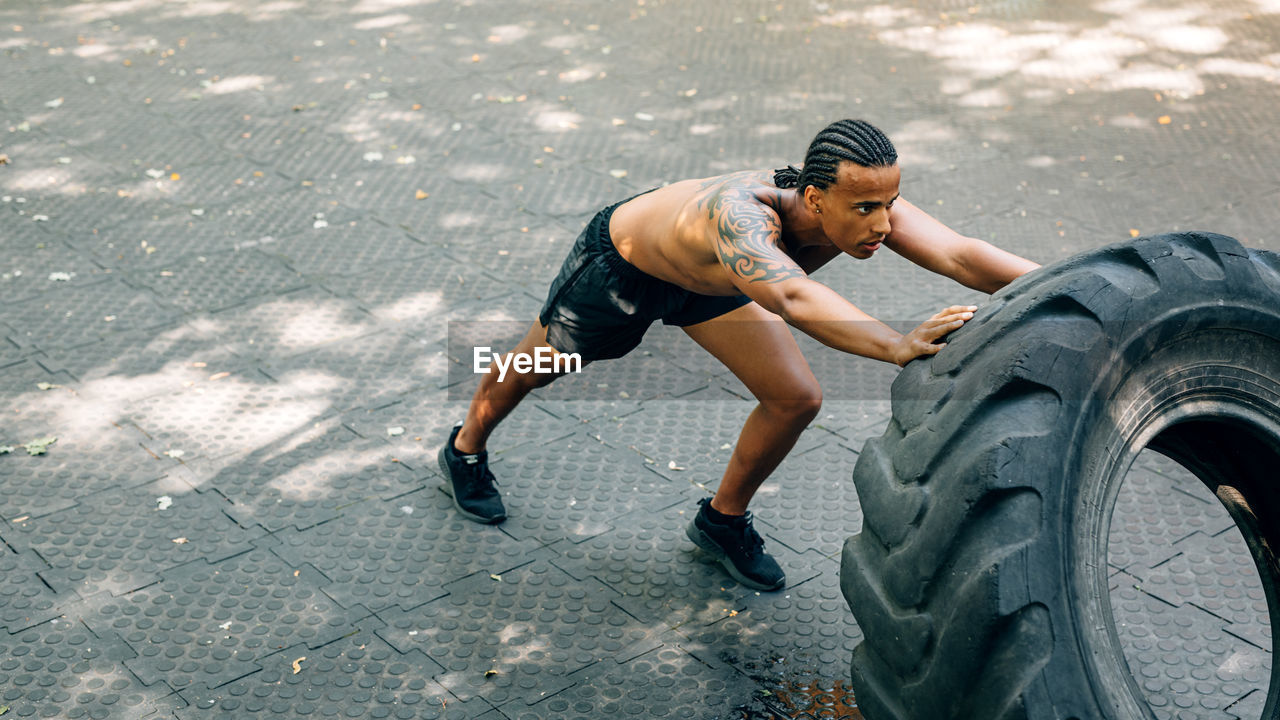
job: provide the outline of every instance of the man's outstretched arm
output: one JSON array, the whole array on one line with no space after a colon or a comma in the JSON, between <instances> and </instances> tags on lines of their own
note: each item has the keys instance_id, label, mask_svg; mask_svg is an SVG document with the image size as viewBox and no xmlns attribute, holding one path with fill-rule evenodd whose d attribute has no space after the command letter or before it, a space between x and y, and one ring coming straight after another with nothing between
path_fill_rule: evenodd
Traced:
<instances>
[{"instance_id":1,"label":"man's outstretched arm","mask_svg":"<svg viewBox=\"0 0 1280 720\"><path fill-rule=\"evenodd\" d=\"M994 292L1024 273L1037 269L1039 265L978 239L961 235L900 197L894 205L890 219L892 229L884 244L914 263L955 280L967 287L989 293Z\"/></svg>"},{"instance_id":2,"label":"man's outstretched arm","mask_svg":"<svg viewBox=\"0 0 1280 720\"><path fill-rule=\"evenodd\" d=\"M940 337L957 329L972 316L972 307L951 307L937 314L904 336L862 311L833 290L809 278L803 269L779 248L781 229L779 218L773 210L754 202L728 202L719 206L717 250L720 261L737 288L760 305L824 344L839 350L902 365L919 356L934 354L944 346L934 343Z\"/></svg>"}]
</instances>

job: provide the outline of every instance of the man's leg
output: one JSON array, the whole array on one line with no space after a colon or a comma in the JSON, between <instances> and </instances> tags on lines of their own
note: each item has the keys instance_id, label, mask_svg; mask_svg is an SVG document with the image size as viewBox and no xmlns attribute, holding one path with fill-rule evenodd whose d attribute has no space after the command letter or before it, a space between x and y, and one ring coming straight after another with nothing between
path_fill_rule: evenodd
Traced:
<instances>
[{"instance_id":1,"label":"man's leg","mask_svg":"<svg viewBox=\"0 0 1280 720\"><path fill-rule=\"evenodd\" d=\"M774 559L764 552L764 542L755 530L747 506L757 490L795 444L802 431L816 415L821 404L821 390L784 322L752 302L722 316L684 328L687 334L728 367L747 387L760 402L747 418L716 495L704 503L686 531L693 542L718 559L729 574L747 586L763 590L778 590L785 585L785 575Z\"/></svg>"},{"instance_id":2,"label":"man's leg","mask_svg":"<svg viewBox=\"0 0 1280 720\"><path fill-rule=\"evenodd\" d=\"M730 369L759 401L744 425L717 492L711 502L712 508L727 515L741 515L760 486L793 447L802 432L817 415L822 399L820 387L784 321L753 302L717 318L684 328L686 333Z\"/></svg>"},{"instance_id":3,"label":"man's leg","mask_svg":"<svg viewBox=\"0 0 1280 720\"><path fill-rule=\"evenodd\" d=\"M521 374L511 365L500 383L496 369L482 376L463 423L453 429L437 457L442 471L449 480L455 506L464 517L481 523L498 523L506 519L506 511L496 487L496 481L488 466L485 444L498 423L532 390L550 383L560 374L526 372ZM546 328L536 321L512 352L533 355L539 347L546 347Z\"/></svg>"},{"instance_id":4,"label":"man's leg","mask_svg":"<svg viewBox=\"0 0 1280 720\"><path fill-rule=\"evenodd\" d=\"M559 374L518 373L510 366L502 382L498 382L498 373L496 369L482 376L454 445L455 449L464 454L479 453L485 449L488 438L495 428L523 399L528 393L553 381ZM538 347L548 347L546 340L546 327L535 320L529 331L511 352L533 355Z\"/></svg>"}]
</instances>

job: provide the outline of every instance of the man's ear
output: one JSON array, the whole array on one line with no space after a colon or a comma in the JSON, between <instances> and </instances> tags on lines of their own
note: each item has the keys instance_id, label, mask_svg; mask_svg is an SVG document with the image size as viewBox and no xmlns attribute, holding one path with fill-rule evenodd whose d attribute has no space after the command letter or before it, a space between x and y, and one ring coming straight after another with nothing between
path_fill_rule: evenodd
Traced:
<instances>
[{"instance_id":1,"label":"man's ear","mask_svg":"<svg viewBox=\"0 0 1280 720\"><path fill-rule=\"evenodd\" d=\"M815 185L807 185L804 190L804 198L807 209L820 214L823 200L821 191Z\"/></svg>"}]
</instances>

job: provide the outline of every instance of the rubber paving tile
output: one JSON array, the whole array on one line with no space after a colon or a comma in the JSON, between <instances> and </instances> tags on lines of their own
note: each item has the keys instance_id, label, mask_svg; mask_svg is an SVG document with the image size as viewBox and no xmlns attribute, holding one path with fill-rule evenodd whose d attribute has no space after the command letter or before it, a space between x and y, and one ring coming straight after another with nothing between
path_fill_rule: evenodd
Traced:
<instances>
[{"instance_id":1,"label":"rubber paving tile","mask_svg":"<svg viewBox=\"0 0 1280 720\"><path fill-rule=\"evenodd\" d=\"M552 443L521 446L504 456L499 482L508 511L508 519L502 526L504 532L519 540L549 544L561 540L579 542L608 530L616 519L645 517L680 500L679 494L686 488L651 471L639 457L629 451L612 447L579 430L575 434Z\"/></svg>"},{"instance_id":2,"label":"rubber paving tile","mask_svg":"<svg viewBox=\"0 0 1280 720\"><path fill-rule=\"evenodd\" d=\"M343 509L342 516L302 531L287 529L272 536L281 542L273 551L295 566L306 562L320 570L330 582L322 590L345 608L359 606L378 612L395 606L406 612L447 594L446 586L480 571L498 575L530 562L528 547L496 529L459 517L447 496L431 487L384 501L365 501Z\"/></svg>"},{"instance_id":3,"label":"rubber paving tile","mask_svg":"<svg viewBox=\"0 0 1280 720\"><path fill-rule=\"evenodd\" d=\"M345 507L364 500L393 498L422 487L418 474L393 458L390 450L380 439L364 439L332 418L297 429L268 446L239 457L188 463L192 484L203 492L214 490L230 502L222 510L243 527L258 525L272 532L291 527L302 529L339 517Z\"/></svg>"},{"instance_id":4,"label":"rubber paving tile","mask_svg":"<svg viewBox=\"0 0 1280 720\"><path fill-rule=\"evenodd\" d=\"M743 717L740 710L750 704L755 688L731 668L710 658L693 654L702 648L685 648L692 643L671 633L627 649L620 658L603 660L569 676L575 683L563 691L530 705L514 700L499 707L504 715L514 720L547 720L554 718L645 717L702 719L711 720Z\"/></svg>"},{"instance_id":5,"label":"rubber paving tile","mask_svg":"<svg viewBox=\"0 0 1280 720\"><path fill-rule=\"evenodd\" d=\"M1196 533L1214 535L1235 526L1225 508L1209 491L1185 470L1178 468L1176 473L1162 472L1151 465L1153 453L1144 453L1125 477L1116 501L1109 544L1108 559L1111 564L1144 579L1156 568L1178 553L1178 542ZM1180 480L1183 476L1189 477L1191 481Z\"/></svg>"},{"instance_id":6,"label":"rubber paving tile","mask_svg":"<svg viewBox=\"0 0 1280 720\"><path fill-rule=\"evenodd\" d=\"M93 343L113 333L130 330L149 330L171 324L179 318L179 312L163 304L150 292L134 288L113 277L104 277L101 282L79 286L68 285L57 288L57 292L11 305L5 322L15 330L9 338L22 347L35 346L45 350L76 347Z\"/></svg>"},{"instance_id":7,"label":"rubber paving tile","mask_svg":"<svg viewBox=\"0 0 1280 720\"><path fill-rule=\"evenodd\" d=\"M259 361L289 357L321 348L329 344L372 334L379 330L377 322L351 300L337 297L323 289L311 286L289 292L281 293L196 318L191 321L213 334L238 357Z\"/></svg>"},{"instance_id":8,"label":"rubber paving tile","mask_svg":"<svg viewBox=\"0 0 1280 720\"><path fill-rule=\"evenodd\" d=\"M463 704L432 679L441 672L441 667L417 649L400 654L367 629L314 649L304 645L287 648L258 662L260 670L214 689L194 688L181 694L190 698L190 706L177 712L182 720L205 718L212 720L252 717L331 717L462 720L479 717L494 710L480 699Z\"/></svg>"},{"instance_id":9,"label":"rubber paving tile","mask_svg":"<svg viewBox=\"0 0 1280 720\"><path fill-rule=\"evenodd\" d=\"M188 313L201 310L214 311L234 306L252 298L274 295L302 288L306 281L282 263L261 252L257 247L245 250L216 253L178 259L164 269L149 275L134 274L133 281L153 290L161 300Z\"/></svg>"},{"instance_id":10,"label":"rubber paving tile","mask_svg":"<svg viewBox=\"0 0 1280 720\"><path fill-rule=\"evenodd\" d=\"M342 609L320 590L328 581L310 565L291 566L263 547L214 563L198 561L161 573L162 581L120 597L101 595L89 599L80 613L84 623L100 637L118 636L137 656L123 662L147 686L163 682L178 691L191 686L216 687L255 671L257 662L285 648L303 643L315 648L344 636L370 615L366 609Z\"/></svg>"},{"instance_id":11,"label":"rubber paving tile","mask_svg":"<svg viewBox=\"0 0 1280 720\"><path fill-rule=\"evenodd\" d=\"M76 603L81 598L73 593L58 594L38 577L37 573L49 567L31 552L18 553L4 537L11 533L0 525L0 572L5 580L0 586L0 629L10 634L15 634L57 618L62 614L61 607Z\"/></svg>"},{"instance_id":12,"label":"rubber paving tile","mask_svg":"<svg viewBox=\"0 0 1280 720\"><path fill-rule=\"evenodd\" d=\"M1174 544L1179 554L1147 572L1141 586L1144 591L1174 606L1191 604L1223 620L1225 630L1267 651L1271 651L1272 633L1265 592L1252 556L1245 552L1246 545L1237 527L1233 526L1212 538L1198 532Z\"/></svg>"},{"instance_id":13,"label":"rubber paving tile","mask_svg":"<svg viewBox=\"0 0 1280 720\"><path fill-rule=\"evenodd\" d=\"M37 298L61 285L85 285L100 280L105 271L87 256L68 245L56 232L47 232L36 223L15 223L3 244L7 256L0 264L0 301L9 304Z\"/></svg>"},{"instance_id":14,"label":"rubber paving tile","mask_svg":"<svg viewBox=\"0 0 1280 720\"><path fill-rule=\"evenodd\" d=\"M34 389L10 397L11 407L0 444L13 447L13 451L0 456L6 491L0 494L0 516L10 520L38 517L72 506L83 496L118 487L132 487L159 480L173 467L140 447L146 436L95 403L76 396L73 383L66 382L61 373L44 379L67 385L45 391ZM24 448L27 443L48 438L56 440L43 455L31 455Z\"/></svg>"},{"instance_id":15,"label":"rubber paving tile","mask_svg":"<svg viewBox=\"0 0 1280 720\"><path fill-rule=\"evenodd\" d=\"M568 674L615 654L648 636L650 629L613 603L618 594L599 582L579 582L543 559L500 575L481 572L448 585L449 595L407 612L394 609L378 613L388 625L376 633L402 653L418 649L443 666L446 672L436 679L451 692L464 701L479 697L497 705L519 699L529 703L574 684Z\"/></svg>"},{"instance_id":16,"label":"rubber paving tile","mask_svg":"<svg viewBox=\"0 0 1280 720\"><path fill-rule=\"evenodd\" d=\"M15 718L84 717L130 720L162 716L181 706L169 687L162 683L147 687L122 664L135 657L129 647L117 638L96 635L78 621L54 620L12 635L0 635L0 702Z\"/></svg>"},{"instance_id":17,"label":"rubber paving tile","mask_svg":"<svg viewBox=\"0 0 1280 720\"><path fill-rule=\"evenodd\" d=\"M333 342L301 354L262 361L257 367L265 375L285 387L295 388L298 393L324 403L325 409L312 411L313 415L386 405L408 392L439 385L447 370L448 361L443 344L395 330L385 330L372 334Z\"/></svg>"},{"instance_id":18,"label":"rubber paving tile","mask_svg":"<svg viewBox=\"0 0 1280 720\"><path fill-rule=\"evenodd\" d=\"M193 318L186 321L148 331L132 331L110 335L91 345L70 349L54 349L43 352L34 362L54 373L65 372L77 380L75 387L76 395L106 408L116 408L156 395L166 394L201 383L222 372L247 370L248 360L233 353L220 335L223 326L208 318Z\"/></svg>"},{"instance_id":19,"label":"rubber paving tile","mask_svg":"<svg viewBox=\"0 0 1280 720\"><path fill-rule=\"evenodd\" d=\"M249 542L265 532L242 529L223 511L229 504L217 495L193 493L181 480L162 480L139 488L107 490L80 498L75 506L46 516L14 523L14 531L5 533L8 544L35 552L50 567L39 575L57 593L73 592L84 598L101 592L122 595L158 581L161 572L198 559L213 561L250 550Z\"/></svg>"},{"instance_id":20,"label":"rubber paving tile","mask_svg":"<svg viewBox=\"0 0 1280 720\"><path fill-rule=\"evenodd\" d=\"M1162 719L1187 717L1222 718L1232 717L1226 708L1253 690L1264 687L1270 675L1270 654L1224 631L1222 620L1189 604L1174 608L1156 597L1131 587L1122 587L1111 596L1112 609L1130 669L1157 717Z\"/></svg>"}]
</instances>

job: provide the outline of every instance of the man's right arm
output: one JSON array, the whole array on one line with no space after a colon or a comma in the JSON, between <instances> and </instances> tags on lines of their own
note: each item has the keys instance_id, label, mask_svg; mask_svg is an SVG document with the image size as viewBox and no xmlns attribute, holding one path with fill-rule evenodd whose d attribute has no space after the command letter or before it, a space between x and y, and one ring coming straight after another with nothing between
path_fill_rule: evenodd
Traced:
<instances>
[{"instance_id":1,"label":"man's right arm","mask_svg":"<svg viewBox=\"0 0 1280 720\"><path fill-rule=\"evenodd\" d=\"M737 288L760 305L824 344L839 350L904 366L915 357L934 354L942 348L933 341L960 327L972 315L970 307L952 307L938 314L904 336L862 311L830 288L808 277L801 267L780 249L781 222L773 210L757 202L728 202L717 204L717 256Z\"/></svg>"}]
</instances>

